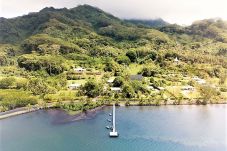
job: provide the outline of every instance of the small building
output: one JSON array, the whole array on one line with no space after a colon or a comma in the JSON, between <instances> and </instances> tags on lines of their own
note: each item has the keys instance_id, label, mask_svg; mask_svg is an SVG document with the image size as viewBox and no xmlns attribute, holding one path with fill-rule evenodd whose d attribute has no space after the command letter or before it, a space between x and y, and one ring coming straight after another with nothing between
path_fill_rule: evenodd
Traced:
<instances>
[{"instance_id":1,"label":"small building","mask_svg":"<svg viewBox=\"0 0 227 151\"><path fill-rule=\"evenodd\" d=\"M196 89L192 86L184 86L180 89L183 91L194 91Z\"/></svg>"},{"instance_id":2,"label":"small building","mask_svg":"<svg viewBox=\"0 0 227 151\"><path fill-rule=\"evenodd\" d=\"M111 91L117 92L121 92L123 90L119 87L111 87Z\"/></svg>"},{"instance_id":3,"label":"small building","mask_svg":"<svg viewBox=\"0 0 227 151\"><path fill-rule=\"evenodd\" d=\"M107 82L109 83L113 83L115 79L115 77L110 77L112 78L109 78Z\"/></svg>"},{"instance_id":4,"label":"small building","mask_svg":"<svg viewBox=\"0 0 227 151\"><path fill-rule=\"evenodd\" d=\"M68 85L68 88L72 90L74 89L78 89L81 85L82 84L74 83L76 84L72 84Z\"/></svg>"},{"instance_id":5,"label":"small building","mask_svg":"<svg viewBox=\"0 0 227 151\"><path fill-rule=\"evenodd\" d=\"M139 74L135 75L131 75L130 78L132 81L137 80L138 81L142 81L143 79L143 78L142 74Z\"/></svg>"},{"instance_id":6,"label":"small building","mask_svg":"<svg viewBox=\"0 0 227 151\"><path fill-rule=\"evenodd\" d=\"M191 78L199 84L205 84L206 82L206 80L200 78L196 76L195 77Z\"/></svg>"},{"instance_id":7,"label":"small building","mask_svg":"<svg viewBox=\"0 0 227 151\"><path fill-rule=\"evenodd\" d=\"M87 70L81 67L78 67L73 70L77 72L83 72Z\"/></svg>"},{"instance_id":8,"label":"small building","mask_svg":"<svg viewBox=\"0 0 227 151\"><path fill-rule=\"evenodd\" d=\"M180 62L178 58L177 57L174 59L174 63L179 64L179 62Z\"/></svg>"},{"instance_id":9,"label":"small building","mask_svg":"<svg viewBox=\"0 0 227 151\"><path fill-rule=\"evenodd\" d=\"M152 86L147 86L147 89L150 90L154 90L154 87Z\"/></svg>"},{"instance_id":10,"label":"small building","mask_svg":"<svg viewBox=\"0 0 227 151\"><path fill-rule=\"evenodd\" d=\"M165 88L163 87L158 87L158 90L162 91L160 90L165 90Z\"/></svg>"}]
</instances>

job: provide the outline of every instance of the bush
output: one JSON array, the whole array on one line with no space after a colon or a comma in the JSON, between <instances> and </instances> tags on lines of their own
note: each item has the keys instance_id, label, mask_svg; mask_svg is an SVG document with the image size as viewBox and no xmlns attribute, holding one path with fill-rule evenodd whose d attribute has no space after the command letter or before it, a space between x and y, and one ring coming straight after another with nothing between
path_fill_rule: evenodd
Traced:
<instances>
[{"instance_id":1,"label":"bush","mask_svg":"<svg viewBox=\"0 0 227 151\"><path fill-rule=\"evenodd\" d=\"M169 52L165 54L164 58L167 59L173 59L177 57L178 59L179 57L179 55L178 54L174 52L172 53L173 52Z\"/></svg>"},{"instance_id":2,"label":"bush","mask_svg":"<svg viewBox=\"0 0 227 151\"><path fill-rule=\"evenodd\" d=\"M1 81L0 79L0 88L3 89L8 89L13 86L14 82L15 82L15 78L11 77L7 78L3 78Z\"/></svg>"},{"instance_id":3,"label":"bush","mask_svg":"<svg viewBox=\"0 0 227 151\"><path fill-rule=\"evenodd\" d=\"M41 95L45 96L43 95L50 93L55 93L56 90L48 85L43 80L39 79L30 79L28 83L28 87L27 87L29 91L30 91L35 95Z\"/></svg>"},{"instance_id":4,"label":"bush","mask_svg":"<svg viewBox=\"0 0 227 151\"><path fill-rule=\"evenodd\" d=\"M25 80L18 80L20 81L16 81L16 87L17 89L21 89L26 90L27 88L27 84L29 83Z\"/></svg>"},{"instance_id":5,"label":"bush","mask_svg":"<svg viewBox=\"0 0 227 151\"><path fill-rule=\"evenodd\" d=\"M211 100L213 98L219 95L218 91L216 89L209 86L203 85L205 86L200 86L199 89L199 91L203 101L202 104L205 104L203 105L207 104L207 102Z\"/></svg>"},{"instance_id":6,"label":"bush","mask_svg":"<svg viewBox=\"0 0 227 151\"><path fill-rule=\"evenodd\" d=\"M104 69L105 72L114 72L114 75L119 75L119 73L123 70L121 66L119 64L112 60L113 61L107 61L107 62Z\"/></svg>"},{"instance_id":7,"label":"bush","mask_svg":"<svg viewBox=\"0 0 227 151\"><path fill-rule=\"evenodd\" d=\"M27 70L32 71L37 71L43 69L45 69L47 73L51 74L50 75L54 74L55 75L62 73L66 67L65 67L63 63L64 61L62 57L54 56L45 55L47 56L26 55L22 55L24 56L20 56L17 61L19 66L19 67L24 68Z\"/></svg>"},{"instance_id":8,"label":"bush","mask_svg":"<svg viewBox=\"0 0 227 151\"><path fill-rule=\"evenodd\" d=\"M157 74L157 69L154 69L150 67L144 67L141 72L143 76L147 77L151 77L152 75L152 77L155 76L156 72Z\"/></svg>"},{"instance_id":9,"label":"bush","mask_svg":"<svg viewBox=\"0 0 227 151\"><path fill-rule=\"evenodd\" d=\"M89 81L86 83L85 84L83 88L83 90L84 94L88 96L89 97L96 97L100 95L102 86L101 86L97 83L94 81Z\"/></svg>"},{"instance_id":10,"label":"bush","mask_svg":"<svg viewBox=\"0 0 227 151\"><path fill-rule=\"evenodd\" d=\"M127 98L131 98L135 97L135 93L133 88L131 87L133 86L128 85L124 85L122 92L123 96Z\"/></svg>"},{"instance_id":11,"label":"bush","mask_svg":"<svg viewBox=\"0 0 227 151\"><path fill-rule=\"evenodd\" d=\"M132 51L128 51L126 54L126 55L130 60L132 62L136 62L137 58L137 56L136 52Z\"/></svg>"},{"instance_id":12,"label":"bush","mask_svg":"<svg viewBox=\"0 0 227 151\"><path fill-rule=\"evenodd\" d=\"M116 87L121 87L124 83L124 79L121 77L116 77L113 82L113 86Z\"/></svg>"},{"instance_id":13,"label":"bush","mask_svg":"<svg viewBox=\"0 0 227 151\"><path fill-rule=\"evenodd\" d=\"M139 91L143 93L149 92L148 91L143 84L139 81L132 81L131 84L135 92L138 93Z\"/></svg>"},{"instance_id":14,"label":"bush","mask_svg":"<svg viewBox=\"0 0 227 151\"><path fill-rule=\"evenodd\" d=\"M225 87L221 87L220 90L222 92L227 92L227 88Z\"/></svg>"},{"instance_id":15,"label":"bush","mask_svg":"<svg viewBox=\"0 0 227 151\"><path fill-rule=\"evenodd\" d=\"M17 107L24 107L29 104L32 105L37 104L37 100L38 101L36 97L32 96L32 95L25 91L15 90L5 90L0 93L0 106L2 106L9 109L13 109Z\"/></svg>"},{"instance_id":16,"label":"bush","mask_svg":"<svg viewBox=\"0 0 227 151\"><path fill-rule=\"evenodd\" d=\"M120 64L122 64L129 65L131 61L130 61L129 57L125 56L120 56L117 58L117 62Z\"/></svg>"}]
</instances>

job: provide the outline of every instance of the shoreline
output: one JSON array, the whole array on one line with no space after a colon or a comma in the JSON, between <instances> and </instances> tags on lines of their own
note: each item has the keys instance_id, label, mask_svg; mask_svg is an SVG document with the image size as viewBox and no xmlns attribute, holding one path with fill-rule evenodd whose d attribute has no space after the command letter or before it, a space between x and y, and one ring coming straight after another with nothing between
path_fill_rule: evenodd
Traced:
<instances>
[{"instance_id":1,"label":"shoreline","mask_svg":"<svg viewBox=\"0 0 227 151\"><path fill-rule=\"evenodd\" d=\"M24 107L19 108L12 110L7 111L5 112L1 112L0 115L0 120L1 120L12 117L17 116L24 114L33 112L41 110L50 109L59 109L63 111L69 116L74 117L73 121L75 121L79 120L84 119L88 116L91 116L98 111L99 111L105 107L110 106L112 106L112 104L107 104L109 105L104 105L97 107L93 109L88 110L84 112L80 111L75 111L75 114L70 114L69 112L62 109L50 106L46 108L38 108L29 110ZM125 102L121 102L116 106L124 106L128 107L133 106L169 106L175 106L186 105L191 106L189 105L203 106L210 105L227 104L227 102L226 101L222 101L223 102L208 103L204 105L202 104L198 104L194 102L192 103L185 103L185 102L180 104L166 103L161 103L157 105L155 104L145 104L141 105L137 103L133 102L135 104L125 105Z\"/></svg>"}]
</instances>

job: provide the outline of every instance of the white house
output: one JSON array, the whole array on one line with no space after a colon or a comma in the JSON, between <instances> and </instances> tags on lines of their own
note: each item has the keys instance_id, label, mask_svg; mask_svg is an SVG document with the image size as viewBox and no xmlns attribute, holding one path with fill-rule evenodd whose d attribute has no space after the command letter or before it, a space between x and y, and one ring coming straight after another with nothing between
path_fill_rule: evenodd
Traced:
<instances>
[{"instance_id":1,"label":"white house","mask_svg":"<svg viewBox=\"0 0 227 151\"><path fill-rule=\"evenodd\" d=\"M72 90L74 89L78 89L81 85L82 84L75 83L73 84L68 85L68 88Z\"/></svg>"},{"instance_id":2,"label":"white house","mask_svg":"<svg viewBox=\"0 0 227 151\"><path fill-rule=\"evenodd\" d=\"M176 57L174 60L174 62L178 64L179 62L178 58Z\"/></svg>"},{"instance_id":3,"label":"white house","mask_svg":"<svg viewBox=\"0 0 227 151\"><path fill-rule=\"evenodd\" d=\"M163 87L158 87L159 90L165 90L165 88Z\"/></svg>"},{"instance_id":4,"label":"white house","mask_svg":"<svg viewBox=\"0 0 227 151\"><path fill-rule=\"evenodd\" d=\"M81 67L78 67L73 70L77 72L83 72L87 70Z\"/></svg>"},{"instance_id":5,"label":"white house","mask_svg":"<svg viewBox=\"0 0 227 151\"><path fill-rule=\"evenodd\" d=\"M109 83L113 83L113 82L115 79L115 77L110 77L112 78L109 78L107 82Z\"/></svg>"},{"instance_id":6,"label":"white house","mask_svg":"<svg viewBox=\"0 0 227 151\"><path fill-rule=\"evenodd\" d=\"M111 87L111 91L120 92L123 90L119 87Z\"/></svg>"},{"instance_id":7,"label":"white house","mask_svg":"<svg viewBox=\"0 0 227 151\"><path fill-rule=\"evenodd\" d=\"M147 89L152 90L154 90L154 87L152 86L147 86Z\"/></svg>"},{"instance_id":8,"label":"white house","mask_svg":"<svg viewBox=\"0 0 227 151\"><path fill-rule=\"evenodd\" d=\"M183 91L194 91L195 88L192 86L184 86L180 89Z\"/></svg>"},{"instance_id":9,"label":"white house","mask_svg":"<svg viewBox=\"0 0 227 151\"><path fill-rule=\"evenodd\" d=\"M195 77L191 78L199 84L205 84L206 82L206 80L200 78L196 76Z\"/></svg>"}]
</instances>

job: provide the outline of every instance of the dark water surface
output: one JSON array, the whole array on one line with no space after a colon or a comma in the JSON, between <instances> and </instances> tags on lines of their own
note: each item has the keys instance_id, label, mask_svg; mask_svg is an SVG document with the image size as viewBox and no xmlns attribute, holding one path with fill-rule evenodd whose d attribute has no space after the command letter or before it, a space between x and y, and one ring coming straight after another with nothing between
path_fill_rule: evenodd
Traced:
<instances>
[{"instance_id":1,"label":"dark water surface","mask_svg":"<svg viewBox=\"0 0 227 151\"><path fill-rule=\"evenodd\" d=\"M109 118L108 113L111 112L111 107L107 107L100 111L95 116L79 121L73 121L73 119L68 117L61 111L57 110L39 111L6 119L0 121L0 151L227 151L226 137L227 133L226 124L227 120L226 113L227 105L210 105L206 106L171 106L149 107L120 107L116 109L116 115L117 129L120 135L118 138L109 138L108 131L104 126L109 125L106 119ZM68 119L72 120L71 122L64 120Z\"/></svg>"}]
</instances>

